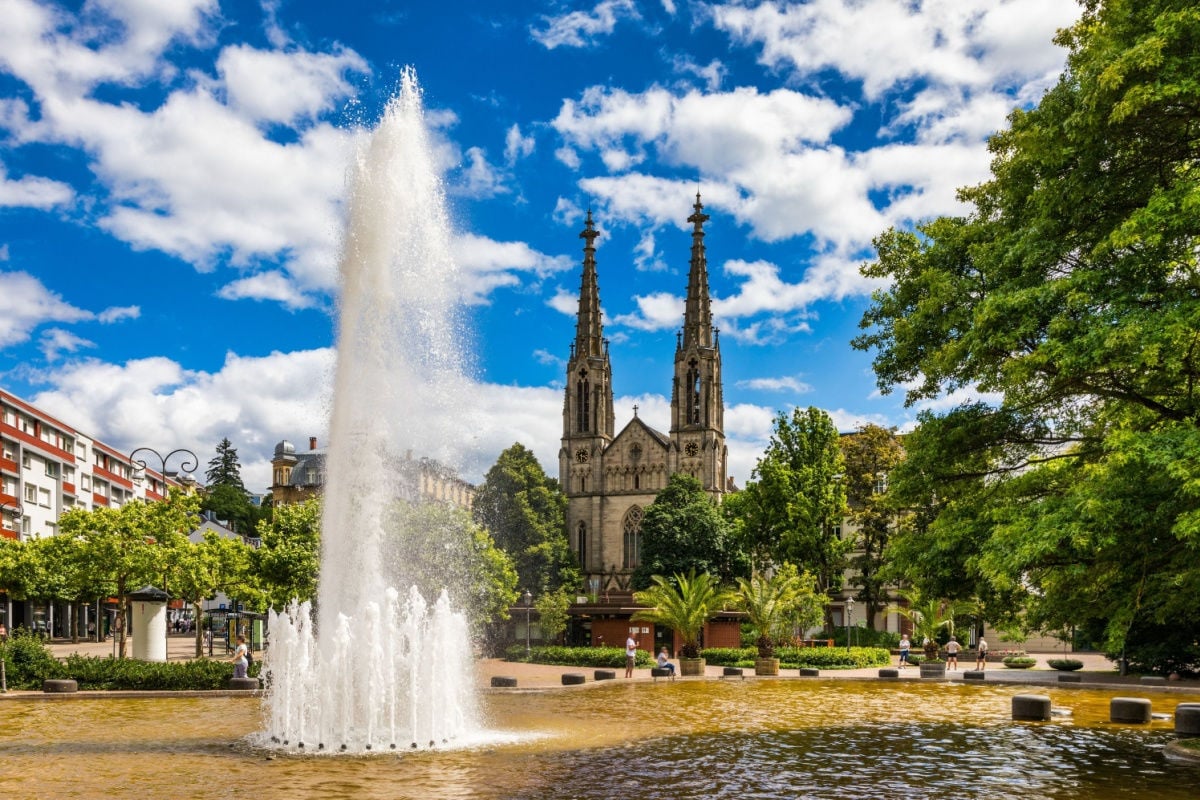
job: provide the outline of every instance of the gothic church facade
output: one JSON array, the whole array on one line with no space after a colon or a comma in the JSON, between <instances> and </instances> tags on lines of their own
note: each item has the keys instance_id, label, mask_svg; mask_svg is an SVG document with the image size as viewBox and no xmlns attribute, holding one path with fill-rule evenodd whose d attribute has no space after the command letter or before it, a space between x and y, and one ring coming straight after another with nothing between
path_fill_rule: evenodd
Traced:
<instances>
[{"instance_id":1,"label":"gothic church facade","mask_svg":"<svg viewBox=\"0 0 1200 800\"><path fill-rule=\"evenodd\" d=\"M585 242L576 332L566 369L562 444L559 454L561 484L568 499L567 522L569 539L585 575L585 585L591 594L628 590L630 576L641 560L641 523L645 510L674 473L686 473L698 479L706 491L719 502L727 487L727 451L723 429L723 400L719 332L712 323L703 226L707 219L698 193L689 221L693 227L683 327L677 333L671 389L670 431L664 433L651 427L634 412L634 418L618 433L614 432L612 367L602 325L594 241L598 236L589 210L581 237Z\"/></svg>"}]
</instances>

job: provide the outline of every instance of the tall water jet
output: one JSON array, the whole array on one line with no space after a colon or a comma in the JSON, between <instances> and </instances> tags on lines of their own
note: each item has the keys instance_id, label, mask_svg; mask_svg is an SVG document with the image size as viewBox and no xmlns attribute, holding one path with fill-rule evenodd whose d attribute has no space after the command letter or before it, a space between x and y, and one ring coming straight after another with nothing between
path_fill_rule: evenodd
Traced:
<instances>
[{"instance_id":1,"label":"tall water jet","mask_svg":"<svg viewBox=\"0 0 1200 800\"><path fill-rule=\"evenodd\" d=\"M266 734L287 748L329 752L406 749L444 743L475 729L475 706L466 618L452 609L445 594L429 605L389 556L404 546L391 540L387 510L401 491L396 481L401 454L413 451L447 460L465 411L461 406L464 361L456 264L451 256L444 198L424 122L421 93L413 72L407 69L377 128L360 148L353 172L341 263L338 344L322 521L322 556L315 627L309 603L271 617Z\"/></svg>"}]
</instances>

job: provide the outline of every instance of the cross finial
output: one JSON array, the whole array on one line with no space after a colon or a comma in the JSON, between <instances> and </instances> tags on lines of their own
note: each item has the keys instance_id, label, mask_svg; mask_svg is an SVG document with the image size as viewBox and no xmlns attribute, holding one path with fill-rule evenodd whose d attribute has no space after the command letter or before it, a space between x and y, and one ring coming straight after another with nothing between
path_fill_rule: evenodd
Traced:
<instances>
[{"instance_id":1,"label":"cross finial","mask_svg":"<svg viewBox=\"0 0 1200 800\"><path fill-rule=\"evenodd\" d=\"M633 404L633 409L634 417L637 419L639 406L637 404Z\"/></svg>"}]
</instances>

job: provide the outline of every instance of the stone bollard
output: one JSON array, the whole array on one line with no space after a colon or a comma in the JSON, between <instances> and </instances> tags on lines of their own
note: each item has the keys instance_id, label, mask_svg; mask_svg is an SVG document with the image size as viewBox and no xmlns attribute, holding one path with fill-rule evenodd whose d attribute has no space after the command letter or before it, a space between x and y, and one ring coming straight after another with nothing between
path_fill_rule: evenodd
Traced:
<instances>
[{"instance_id":1,"label":"stone bollard","mask_svg":"<svg viewBox=\"0 0 1200 800\"><path fill-rule=\"evenodd\" d=\"M894 679L899 677L899 670L896 668L881 668L878 672L878 677L883 678Z\"/></svg>"},{"instance_id":2,"label":"stone bollard","mask_svg":"<svg viewBox=\"0 0 1200 800\"><path fill-rule=\"evenodd\" d=\"M1181 703L1176 706L1175 715L1175 733L1180 736L1195 737L1200 737L1200 703Z\"/></svg>"},{"instance_id":3,"label":"stone bollard","mask_svg":"<svg viewBox=\"0 0 1200 800\"><path fill-rule=\"evenodd\" d=\"M43 693L74 693L78 691L77 681L72 679L49 679L43 681Z\"/></svg>"},{"instance_id":4,"label":"stone bollard","mask_svg":"<svg viewBox=\"0 0 1200 800\"><path fill-rule=\"evenodd\" d=\"M1151 700L1142 698L1114 697L1110 703L1110 721L1118 723L1146 724L1152 720Z\"/></svg>"},{"instance_id":5,"label":"stone bollard","mask_svg":"<svg viewBox=\"0 0 1200 800\"><path fill-rule=\"evenodd\" d=\"M963 680L975 680L982 681L986 679L986 672L982 670L967 670L962 673Z\"/></svg>"},{"instance_id":6,"label":"stone bollard","mask_svg":"<svg viewBox=\"0 0 1200 800\"><path fill-rule=\"evenodd\" d=\"M572 685L580 685L585 683L585 675L578 673L565 673L561 675L561 682L563 686Z\"/></svg>"},{"instance_id":7,"label":"stone bollard","mask_svg":"<svg viewBox=\"0 0 1200 800\"><path fill-rule=\"evenodd\" d=\"M1165 685L1167 682L1166 678L1162 676L1152 676L1144 675L1139 678L1139 682L1144 685Z\"/></svg>"},{"instance_id":8,"label":"stone bollard","mask_svg":"<svg viewBox=\"0 0 1200 800\"><path fill-rule=\"evenodd\" d=\"M820 674L819 669L813 668L799 668L799 675L806 677L818 677Z\"/></svg>"},{"instance_id":9,"label":"stone bollard","mask_svg":"<svg viewBox=\"0 0 1200 800\"><path fill-rule=\"evenodd\" d=\"M612 670L608 670L596 669L593 676L594 681L613 680L616 678L616 672Z\"/></svg>"},{"instance_id":10,"label":"stone bollard","mask_svg":"<svg viewBox=\"0 0 1200 800\"><path fill-rule=\"evenodd\" d=\"M227 688L231 690L244 691L250 691L257 690L261 687L258 678L244 677L246 678L230 678Z\"/></svg>"},{"instance_id":11,"label":"stone bollard","mask_svg":"<svg viewBox=\"0 0 1200 800\"><path fill-rule=\"evenodd\" d=\"M723 667L723 677L744 677L743 668L735 667Z\"/></svg>"},{"instance_id":12,"label":"stone bollard","mask_svg":"<svg viewBox=\"0 0 1200 800\"><path fill-rule=\"evenodd\" d=\"M1057 679L1059 683L1082 683L1082 675L1072 672L1066 672L1058 675Z\"/></svg>"},{"instance_id":13,"label":"stone bollard","mask_svg":"<svg viewBox=\"0 0 1200 800\"><path fill-rule=\"evenodd\" d=\"M494 676L491 678L490 685L494 688L514 688L518 686L517 678L505 676Z\"/></svg>"},{"instance_id":14,"label":"stone bollard","mask_svg":"<svg viewBox=\"0 0 1200 800\"><path fill-rule=\"evenodd\" d=\"M1038 721L1049 720L1051 716L1051 699L1047 696L1024 694L1013 695L1012 702L1012 720L1027 720Z\"/></svg>"}]
</instances>

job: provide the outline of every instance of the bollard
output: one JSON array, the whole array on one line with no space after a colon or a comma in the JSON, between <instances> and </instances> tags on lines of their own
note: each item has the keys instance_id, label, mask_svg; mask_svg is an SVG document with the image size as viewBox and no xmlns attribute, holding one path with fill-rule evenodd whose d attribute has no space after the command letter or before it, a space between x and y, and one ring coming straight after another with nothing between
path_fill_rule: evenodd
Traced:
<instances>
[{"instance_id":1,"label":"bollard","mask_svg":"<svg viewBox=\"0 0 1200 800\"><path fill-rule=\"evenodd\" d=\"M249 691L257 690L261 687L258 678L244 677L246 678L230 678L228 685L228 690Z\"/></svg>"},{"instance_id":2,"label":"bollard","mask_svg":"<svg viewBox=\"0 0 1200 800\"><path fill-rule=\"evenodd\" d=\"M505 676L494 676L491 678L490 685L494 688L513 688L517 686L517 678Z\"/></svg>"},{"instance_id":3,"label":"bollard","mask_svg":"<svg viewBox=\"0 0 1200 800\"><path fill-rule=\"evenodd\" d=\"M744 677L743 669L736 667L723 667L723 677Z\"/></svg>"},{"instance_id":4,"label":"bollard","mask_svg":"<svg viewBox=\"0 0 1200 800\"><path fill-rule=\"evenodd\" d=\"M1117 723L1144 724L1150 722L1152 717L1151 700L1142 698L1116 697L1110 701L1110 721Z\"/></svg>"},{"instance_id":5,"label":"bollard","mask_svg":"<svg viewBox=\"0 0 1200 800\"><path fill-rule=\"evenodd\" d=\"M1166 678L1162 676L1152 676L1144 675L1139 677L1139 682L1143 685L1165 685L1167 682Z\"/></svg>"},{"instance_id":6,"label":"bollard","mask_svg":"<svg viewBox=\"0 0 1200 800\"><path fill-rule=\"evenodd\" d=\"M1049 720L1051 716L1051 700L1047 696L1024 694L1019 694L1012 697L1012 720L1023 720L1040 721Z\"/></svg>"},{"instance_id":7,"label":"bollard","mask_svg":"<svg viewBox=\"0 0 1200 800\"><path fill-rule=\"evenodd\" d=\"M962 673L963 680L977 680L982 681L986 679L986 672L982 670L967 670Z\"/></svg>"},{"instance_id":8,"label":"bollard","mask_svg":"<svg viewBox=\"0 0 1200 800\"><path fill-rule=\"evenodd\" d=\"M612 670L608 670L596 669L593 676L594 681L613 680L616 678L616 672Z\"/></svg>"},{"instance_id":9,"label":"bollard","mask_svg":"<svg viewBox=\"0 0 1200 800\"><path fill-rule=\"evenodd\" d=\"M1082 683L1082 675L1071 672L1066 672L1058 675L1057 679L1059 683Z\"/></svg>"},{"instance_id":10,"label":"bollard","mask_svg":"<svg viewBox=\"0 0 1200 800\"><path fill-rule=\"evenodd\" d=\"M578 673L565 673L561 675L561 682L563 686L572 685L580 685L585 683L585 675Z\"/></svg>"},{"instance_id":11,"label":"bollard","mask_svg":"<svg viewBox=\"0 0 1200 800\"><path fill-rule=\"evenodd\" d=\"M878 672L878 677L883 678L894 679L899 677L899 670L896 668L881 668Z\"/></svg>"},{"instance_id":12,"label":"bollard","mask_svg":"<svg viewBox=\"0 0 1200 800\"><path fill-rule=\"evenodd\" d=\"M810 677L818 677L820 673L818 669L814 668L799 668L799 676Z\"/></svg>"},{"instance_id":13,"label":"bollard","mask_svg":"<svg viewBox=\"0 0 1200 800\"><path fill-rule=\"evenodd\" d=\"M1180 736L1195 737L1200 737L1200 703L1181 703L1176 706L1175 715L1175 733Z\"/></svg>"}]
</instances>

